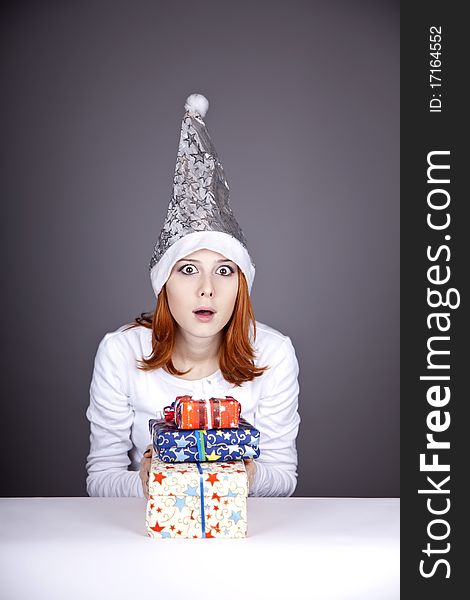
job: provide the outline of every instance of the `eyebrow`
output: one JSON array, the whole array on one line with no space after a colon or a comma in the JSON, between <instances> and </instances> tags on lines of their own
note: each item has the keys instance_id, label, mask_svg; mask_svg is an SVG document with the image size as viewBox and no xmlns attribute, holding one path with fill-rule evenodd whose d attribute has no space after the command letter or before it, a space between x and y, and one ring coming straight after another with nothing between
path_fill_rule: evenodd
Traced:
<instances>
[{"instance_id":1,"label":"eyebrow","mask_svg":"<svg viewBox=\"0 0 470 600\"><path fill-rule=\"evenodd\" d=\"M202 261L195 259L181 259L177 261L177 263L182 262L188 262L201 263ZM234 264L237 264L235 263L229 259L220 259L215 262L217 263L223 263L230 262Z\"/></svg>"}]
</instances>

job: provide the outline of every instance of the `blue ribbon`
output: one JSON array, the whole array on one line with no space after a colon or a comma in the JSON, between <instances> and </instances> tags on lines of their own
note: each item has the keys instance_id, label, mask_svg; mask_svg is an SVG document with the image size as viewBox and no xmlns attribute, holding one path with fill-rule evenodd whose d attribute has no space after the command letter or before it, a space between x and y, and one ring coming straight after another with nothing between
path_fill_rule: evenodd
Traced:
<instances>
[{"instance_id":1,"label":"blue ribbon","mask_svg":"<svg viewBox=\"0 0 470 600\"><path fill-rule=\"evenodd\" d=\"M200 490L201 512L201 520L202 534L202 538L206 538L205 525L205 514L204 505L205 499L204 494L203 475L203 471L199 463L197 463L196 462L199 473L200 481Z\"/></svg>"}]
</instances>

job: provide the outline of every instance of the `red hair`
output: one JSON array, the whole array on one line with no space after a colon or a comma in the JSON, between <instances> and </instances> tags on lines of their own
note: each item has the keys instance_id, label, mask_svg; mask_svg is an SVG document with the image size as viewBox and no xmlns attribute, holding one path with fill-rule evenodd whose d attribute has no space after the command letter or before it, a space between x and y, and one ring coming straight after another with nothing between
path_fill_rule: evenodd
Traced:
<instances>
[{"instance_id":1,"label":"red hair","mask_svg":"<svg viewBox=\"0 0 470 600\"><path fill-rule=\"evenodd\" d=\"M254 362L255 352L249 339L250 322L253 326L254 338L256 340L256 324L252 305L245 276L239 268L238 273L238 290L233 313L229 321L223 329L223 336L218 354L219 367L226 381L237 386L261 376L269 367L257 367ZM142 313L130 327L142 326L152 330L152 352L150 356L139 361L138 368L144 371L150 371L164 367L172 375L181 376L189 373L191 369L183 372L175 368L172 359L175 341L176 323L169 308L165 285L158 296L155 313Z\"/></svg>"}]
</instances>

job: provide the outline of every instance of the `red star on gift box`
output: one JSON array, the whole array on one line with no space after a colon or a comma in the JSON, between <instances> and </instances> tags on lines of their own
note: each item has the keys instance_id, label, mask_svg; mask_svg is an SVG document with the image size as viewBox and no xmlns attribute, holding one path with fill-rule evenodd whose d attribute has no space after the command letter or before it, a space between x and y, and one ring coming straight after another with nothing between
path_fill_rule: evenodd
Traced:
<instances>
[{"instance_id":1,"label":"red star on gift box","mask_svg":"<svg viewBox=\"0 0 470 600\"><path fill-rule=\"evenodd\" d=\"M182 534L181 530L178 530L177 533L177 535L181 535Z\"/></svg>"},{"instance_id":2,"label":"red star on gift box","mask_svg":"<svg viewBox=\"0 0 470 600\"><path fill-rule=\"evenodd\" d=\"M163 479L167 476L160 472L161 473L154 473L154 482L158 482L158 483L162 484Z\"/></svg>"},{"instance_id":3,"label":"red star on gift box","mask_svg":"<svg viewBox=\"0 0 470 600\"><path fill-rule=\"evenodd\" d=\"M214 537L210 531L209 530L206 534L206 538L212 538Z\"/></svg>"},{"instance_id":4,"label":"red star on gift box","mask_svg":"<svg viewBox=\"0 0 470 600\"><path fill-rule=\"evenodd\" d=\"M215 511L218 511L219 509L220 508L216 505L213 506L215 507L213 507Z\"/></svg>"},{"instance_id":5,"label":"red star on gift box","mask_svg":"<svg viewBox=\"0 0 470 600\"><path fill-rule=\"evenodd\" d=\"M154 503L151 503L150 506L151 511L154 507Z\"/></svg>"},{"instance_id":6,"label":"red star on gift box","mask_svg":"<svg viewBox=\"0 0 470 600\"><path fill-rule=\"evenodd\" d=\"M219 533L220 531L220 527L218 522L215 527L214 526L215 531Z\"/></svg>"},{"instance_id":7,"label":"red star on gift box","mask_svg":"<svg viewBox=\"0 0 470 600\"><path fill-rule=\"evenodd\" d=\"M155 526L149 528L152 530L158 533L159 533L165 528L164 526L162 527L159 526L158 522L156 522Z\"/></svg>"},{"instance_id":8,"label":"red star on gift box","mask_svg":"<svg viewBox=\"0 0 470 600\"><path fill-rule=\"evenodd\" d=\"M221 481L217 479L218 474L216 473L211 473L213 474L209 474L207 479L206 481L211 483L213 486L215 482L219 481Z\"/></svg>"},{"instance_id":9,"label":"red star on gift box","mask_svg":"<svg viewBox=\"0 0 470 600\"><path fill-rule=\"evenodd\" d=\"M216 493L214 492L211 499L216 500L220 502L220 496Z\"/></svg>"},{"instance_id":10,"label":"red star on gift box","mask_svg":"<svg viewBox=\"0 0 470 600\"><path fill-rule=\"evenodd\" d=\"M174 524L173 526L172 524L170 527L171 530L174 530L175 528Z\"/></svg>"},{"instance_id":11,"label":"red star on gift box","mask_svg":"<svg viewBox=\"0 0 470 600\"><path fill-rule=\"evenodd\" d=\"M162 511L161 507L157 507L156 512L159 513Z\"/></svg>"},{"instance_id":12,"label":"red star on gift box","mask_svg":"<svg viewBox=\"0 0 470 600\"><path fill-rule=\"evenodd\" d=\"M224 503L226 506L228 504L228 500L225 500Z\"/></svg>"}]
</instances>

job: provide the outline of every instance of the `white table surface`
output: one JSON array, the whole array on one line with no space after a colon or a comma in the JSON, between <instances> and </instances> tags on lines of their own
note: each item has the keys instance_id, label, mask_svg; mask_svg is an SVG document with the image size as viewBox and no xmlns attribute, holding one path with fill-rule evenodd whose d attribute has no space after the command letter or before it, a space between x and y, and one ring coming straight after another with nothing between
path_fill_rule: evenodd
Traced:
<instances>
[{"instance_id":1,"label":"white table surface","mask_svg":"<svg viewBox=\"0 0 470 600\"><path fill-rule=\"evenodd\" d=\"M22 498L16 499L0 499L0 598L4 600L145 599L200 599L243 600L298 599L395 600L399 598L399 499L353 498L248 498L248 538L238 540L208 539L149 539L145 530L145 500L137 498Z\"/></svg>"}]
</instances>

